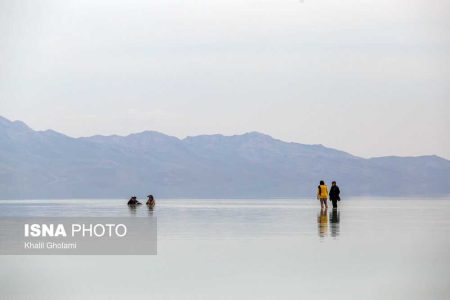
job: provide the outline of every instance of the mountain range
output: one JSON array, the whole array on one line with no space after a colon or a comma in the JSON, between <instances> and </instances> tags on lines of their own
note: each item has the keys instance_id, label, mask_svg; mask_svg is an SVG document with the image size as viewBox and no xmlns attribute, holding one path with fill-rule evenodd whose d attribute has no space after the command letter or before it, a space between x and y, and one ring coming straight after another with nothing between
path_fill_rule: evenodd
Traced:
<instances>
[{"instance_id":1,"label":"mountain range","mask_svg":"<svg viewBox=\"0 0 450 300\"><path fill-rule=\"evenodd\" d=\"M282 141L261 133L253 132L233 136L213 135L202 135L181 139L153 131L146 131L125 136L97 136L73 138L52 130L36 131L20 121L12 121L0 116L0 199L99 198L126 198L132 195L145 196L151 193L157 197L190 198L249 198L314 197L319 180L324 179L329 185L331 180L336 180L344 196L441 196L450 194L450 161L434 155L413 157L401 157L391 156L366 159L320 145L309 145Z\"/></svg>"}]
</instances>

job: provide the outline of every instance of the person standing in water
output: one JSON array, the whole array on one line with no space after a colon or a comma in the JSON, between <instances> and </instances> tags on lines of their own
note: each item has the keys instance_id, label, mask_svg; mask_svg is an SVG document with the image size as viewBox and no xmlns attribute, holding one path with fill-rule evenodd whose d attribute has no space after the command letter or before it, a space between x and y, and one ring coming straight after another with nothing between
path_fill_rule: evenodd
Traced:
<instances>
[{"instance_id":1,"label":"person standing in water","mask_svg":"<svg viewBox=\"0 0 450 300\"><path fill-rule=\"evenodd\" d=\"M337 208L337 201L340 201L340 190L338 186L336 185L336 181L333 181L332 183L332 187L330 188L329 197L332 203L333 207L333 208Z\"/></svg>"},{"instance_id":2,"label":"person standing in water","mask_svg":"<svg viewBox=\"0 0 450 300\"><path fill-rule=\"evenodd\" d=\"M148 195L148 197L147 195L148 199L146 203L146 204L149 208L153 208L155 205L156 204L154 199L153 195Z\"/></svg>"},{"instance_id":3,"label":"person standing in water","mask_svg":"<svg viewBox=\"0 0 450 300\"><path fill-rule=\"evenodd\" d=\"M320 200L321 208L327 208L328 190L328 189L323 180L322 181L321 179L320 184L318 187L317 195L317 199Z\"/></svg>"}]
</instances>

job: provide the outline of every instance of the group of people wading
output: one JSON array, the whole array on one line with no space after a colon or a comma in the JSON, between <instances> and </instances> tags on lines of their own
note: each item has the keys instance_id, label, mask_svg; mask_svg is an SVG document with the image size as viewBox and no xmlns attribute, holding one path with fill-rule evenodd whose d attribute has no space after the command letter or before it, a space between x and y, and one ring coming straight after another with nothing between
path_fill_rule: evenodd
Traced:
<instances>
[{"instance_id":1,"label":"group of people wading","mask_svg":"<svg viewBox=\"0 0 450 300\"><path fill-rule=\"evenodd\" d=\"M156 203L154 199L153 195L147 195L148 199L146 203L147 206L151 208L153 208L154 207ZM131 197L127 204L130 206L133 206L139 205L143 204L138 201L136 196L132 196L134 197Z\"/></svg>"},{"instance_id":2,"label":"group of people wading","mask_svg":"<svg viewBox=\"0 0 450 300\"><path fill-rule=\"evenodd\" d=\"M328 199L332 202L333 208L337 208L337 202L341 200L340 197L340 192L339 188L336 184L336 181L333 181L329 192L327 185L323 182L325 181L321 180L317 192L317 199L320 200L321 208L323 209L327 209L328 207L327 201Z\"/></svg>"}]
</instances>

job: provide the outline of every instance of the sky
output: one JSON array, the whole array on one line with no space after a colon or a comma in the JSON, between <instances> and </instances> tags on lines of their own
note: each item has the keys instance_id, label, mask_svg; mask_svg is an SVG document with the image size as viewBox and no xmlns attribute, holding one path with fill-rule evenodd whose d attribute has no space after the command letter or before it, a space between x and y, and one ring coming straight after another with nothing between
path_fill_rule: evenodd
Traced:
<instances>
[{"instance_id":1,"label":"sky","mask_svg":"<svg viewBox=\"0 0 450 300\"><path fill-rule=\"evenodd\" d=\"M154 130L178 137L218 133L230 135L253 131L263 132L279 139L308 144L321 144L364 157L392 155L410 156L435 154L450 159L450 1L355 0L206 0L100 1L96 0L60 1L10 1L0 0L0 115L9 119L23 121L36 130L52 129L74 137L95 135L126 134L148 130Z\"/></svg>"}]
</instances>

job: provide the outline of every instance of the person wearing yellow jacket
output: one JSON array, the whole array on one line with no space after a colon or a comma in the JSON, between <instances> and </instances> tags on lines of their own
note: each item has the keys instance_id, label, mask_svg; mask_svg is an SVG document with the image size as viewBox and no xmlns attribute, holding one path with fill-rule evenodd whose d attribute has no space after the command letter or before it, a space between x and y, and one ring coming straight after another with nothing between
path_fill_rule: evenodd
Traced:
<instances>
[{"instance_id":1,"label":"person wearing yellow jacket","mask_svg":"<svg viewBox=\"0 0 450 300\"><path fill-rule=\"evenodd\" d=\"M320 186L319 184L317 194L317 199L320 200L321 208L328 208L327 204L328 194L328 189L326 185L322 179L320 182Z\"/></svg>"}]
</instances>

